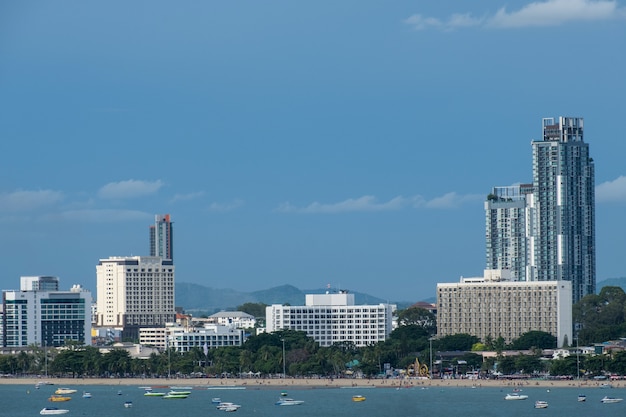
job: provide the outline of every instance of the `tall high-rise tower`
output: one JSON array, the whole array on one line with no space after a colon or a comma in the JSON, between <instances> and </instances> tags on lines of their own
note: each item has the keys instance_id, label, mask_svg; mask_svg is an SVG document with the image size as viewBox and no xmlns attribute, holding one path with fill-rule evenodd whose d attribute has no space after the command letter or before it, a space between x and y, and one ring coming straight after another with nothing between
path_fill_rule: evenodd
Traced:
<instances>
[{"instance_id":1,"label":"tall high-rise tower","mask_svg":"<svg viewBox=\"0 0 626 417\"><path fill-rule=\"evenodd\" d=\"M155 215L155 224L150 226L150 256L159 256L164 259L173 260L173 225L170 219L169 213L164 215Z\"/></svg>"},{"instance_id":2,"label":"tall high-rise tower","mask_svg":"<svg viewBox=\"0 0 626 417\"><path fill-rule=\"evenodd\" d=\"M559 117L560 119L548 118L543 119L543 139L532 141L533 177L533 193L528 202L531 224L529 224L529 257L527 281L552 281L563 280L572 281L573 303L577 302L586 295L594 293L596 284L594 166L593 160L589 154L589 145L583 141L583 118Z\"/></svg>"},{"instance_id":3,"label":"tall high-rise tower","mask_svg":"<svg viewBox=\"0 0 626 417\"><path fill-rule=\"evenodd\" d=\"M595 271L595 221L594 166L593 160L589 155L589 145L583 141L583 118L560 117L559 119L545 118L542 123L543 133L542 139L532 141L533 173L533 183L507 187L495 187L485 203L486 217L486 258L487 269L510 269L512 279L520 281L571 281L573 302L577 302L586 295L595 293L596 280Z\"/></svg>"}]
</instances>

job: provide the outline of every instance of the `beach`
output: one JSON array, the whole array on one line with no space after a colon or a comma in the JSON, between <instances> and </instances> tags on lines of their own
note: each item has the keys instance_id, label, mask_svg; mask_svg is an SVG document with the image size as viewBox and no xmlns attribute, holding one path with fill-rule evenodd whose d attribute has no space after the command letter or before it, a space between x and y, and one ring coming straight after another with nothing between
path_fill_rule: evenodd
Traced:
<instances>
[{"instance_id":1,"label":"beach","mask_svg":"<svg viewBox=\"0 0 626 417\"><path fill-rule=\"evenodd\" d=\"M24 378L4 377L0 379L0 384L27 385L35 385L45 383L66 387L86 385L148 386L153 387L187 386L196 388L211 387L241 387L249 389L301 389L353 387L368 388L396 388L429 387L498 387L510 389L524 387L567 388L583 387L600 388L605 384L610 383L613 388L619 388L626 387L626 381L559 380L530 379L518 380L492 379L383 379L337 378L277 378L273 379L265 378L75 378L31 377Z\"/></svg>"}]
</instances>

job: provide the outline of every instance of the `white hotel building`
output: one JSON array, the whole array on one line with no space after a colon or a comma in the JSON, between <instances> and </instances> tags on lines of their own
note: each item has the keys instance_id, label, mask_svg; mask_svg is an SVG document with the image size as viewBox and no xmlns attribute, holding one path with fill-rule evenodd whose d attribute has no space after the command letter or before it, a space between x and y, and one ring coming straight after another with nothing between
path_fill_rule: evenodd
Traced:
<instances>
[{"instance_id":1,"label":"white hotel building","mask_svg":"<svg viewBox=\"0 0 626 417\"><path fill-rule=\"evenodd\" d=\"M395 306L390 304L368 305L355 305L355 296L344 290L338 293L312 294L306 294L305 306L287 306L276 304L266 307L266 324L268 333L283 330L290 330L303 331L324 347L330 346L336 343L349 342L359 347L373 344L385 340L392 330L392 316Z\"/></svg>"},{"instance_id":2,"label":"white hotel building","mask_svg":"<svg viewBox=\"0 0 626 417\"><path fill-rule=\"evenodd\" d=\"M437 317L438 337L463 333L473 335L484 341L489 336L494 339L502 336L507 343L530 331L544 331L556 337L558 348L566 342L572 343L572 281L508 281L501 274L508 271L486 270L483 278L462 278L460 283L441 283L437 285Z\"/></svg>"}]
</instances>

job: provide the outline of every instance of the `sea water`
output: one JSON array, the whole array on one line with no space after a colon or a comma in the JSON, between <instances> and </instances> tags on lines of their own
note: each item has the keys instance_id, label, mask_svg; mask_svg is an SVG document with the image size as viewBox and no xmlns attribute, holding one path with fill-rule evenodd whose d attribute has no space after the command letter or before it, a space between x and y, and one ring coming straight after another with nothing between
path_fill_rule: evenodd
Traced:
<instances>
[{"instance_id":1,"label":"sea water","mask_svg":"<svg viewBox=\"0 0 626 417\"><path fill-rule=\"evenodd\" d=\"M528 400L503 400L510 389L486 387L457 387L441 386L402 388L334 388L290 387L286 390L281 387L274 387L235 389L231 387L194 387L187 399L164 399L160 397L146 397L144 387L115 385L68 386L77 390L71 401L52 403L47 400L59 386L45 385L36 390L34 386L22 385L0 385L0 416L15 417L37 416L43 407L56 407L71 410L64 416L71 417L85 416L96 417L203 417L208 416L227 417L210 402L218 396L222 401L240 404L241 408L229 417L317 417L321 416L338 417L433 417L444 416L487 417L491 416L526 417L530 415L571 417L584 416L622 417L626 415L626 388L601 389L596 387L567 388L523 387L520 394L528 395ZM288 397L305 402L301 405L291 406L276 406L276 402L285 390ZM602 404L600 400L606 395L625 399L622 403ZM548 401L548 409L534 409L534 402L538 400ZM367 399L362 402L352 402L352 395L363 395ZM587 402L577 402L578 394L586 394ZM153 391L168 392L169 388L154 388ZM91 398L82 398L83 391L91 393ZM125 408L124 403L129 401L133 403L131 408Z\"/></svg>"}]
</instances>

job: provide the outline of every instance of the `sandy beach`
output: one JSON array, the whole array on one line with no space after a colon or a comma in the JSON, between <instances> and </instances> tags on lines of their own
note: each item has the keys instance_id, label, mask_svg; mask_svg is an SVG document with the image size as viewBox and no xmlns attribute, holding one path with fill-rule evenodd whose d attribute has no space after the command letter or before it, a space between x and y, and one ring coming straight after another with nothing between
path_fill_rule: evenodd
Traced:
<instances>
[{"instance_id":1,"label":"sandy beach","mask_svg":"<svg viewBox=\"0 0 626 417\"><path fill-rule=\"evenodd\" d=\"M305 389L350 387L375 388L448 387L498 387L512 389L518 387L542 387L551 388L600 387L607 381L567 380L493 380L481 379L477 380L461 379L319 379L309 379L289 378L285 379L241 378L230 378L226 379L212 378L184 379L169 378L44 378L0 378L0 384L11 384L34 385L45 382L58 386L68 387L86 385L146 386L155 387L186 386L200 389L208 387L243 387L247 389ZM611 387L620 388L626 387L626 381L611 381Z\"/></svg>"}]
</instances>

